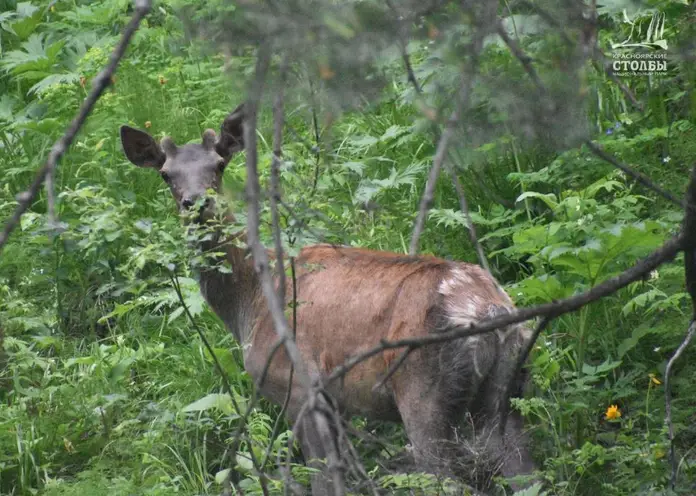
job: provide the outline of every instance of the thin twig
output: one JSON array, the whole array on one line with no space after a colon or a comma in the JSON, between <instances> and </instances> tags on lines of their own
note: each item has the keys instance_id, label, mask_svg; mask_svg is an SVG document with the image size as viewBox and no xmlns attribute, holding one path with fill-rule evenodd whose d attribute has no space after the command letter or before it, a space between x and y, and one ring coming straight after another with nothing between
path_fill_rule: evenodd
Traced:
<instances>
[{"instance_id":1,"label":"thin twig","mask_svg":"<svg viewBox=\"0 0 696 496\"><path fill-rule=\"evenodd\" d=\"M18 224L21 217L28 209L38 194L47 176L53 176L58 163L70 146L98 100L104 91L111 83L111 78L115 71L142 19L149 13L151 6L151 0L137 0L134 14L124 31L122 37L112 52L108 65L93 79L93 86L75 118L71 123L64 135L54 144L44 165L37 173L28 189L17 196L18 204L12 216L5 224L3 231L0 235L0 253L9 237Z\"/></svg>"},{"instance_id":2,"label":"thin twig","mask_svg":"<svg viewBox=\"0 0 696 496\"><path fill-rule=\"evenodd\" d=\"M686 203L678 198L670 192L657 185L647 176L618 161L616 158L606 152L600 147L596 145L588 139L585 143L592 152L598 157L614 166L633 178L644 186L671 202L683 208L687 208Z\"/></svg>"},{"instance_id":3,"label":"thin twig","mask_svg":"<svg viewBox=\"0 0 696 496\"><path fill-rule=\"evenodd\" d=\"M372 391L376 391L384 385L390 379L400 366L404 363L407 358L415 348L411 347L407 347L401 354L398 359L391 364L384 377L381 379L373 386Z\"/></svg>"},{"instance_id":4,"label":"thin twig","mask_svg":"<svg viewBox=\"0 0 696 496\"><path fill-rule=\"evenodd\" d=\"M674 354L670 359L665 370L665 379L664 383L665 389L665 421L667 425L670 444L670 461L671 467L670 486L673 491L676 484L678 464L676 458L674 438L674 429L672 419L671 388L671 372L673 366L688 346L696 333L696 320L692 320L687 333L684 339Z\"/></svg>"},{"instance_id":5,"label":"thin twig","mask_svg":"<svg viewBox=\"0 0 696 496\"><path fill-rule=\"evenodd\" d=\"M285 318L282 304L277 297L272 277L268 271L269 261L268 255L259 238L259 231L260 219L258 205L260 194L260 188L258 174L258 156L256 130L257 114L266 74L270 63L270 49L266 44L260 48L257 61L255 83L251 86L249 99L245 108L244 131L244 140L246 152L247 184L246 188L248 208L247 224L248 244L253 255L255 269L259 276L263 293L267 301L276 332L279 338L284 339L284 344L291 362L295 365L299 381L310 390L312 385L311 381L298 349L291 336L291 331Z\"/></svg>"},{"instance_id":6,"label":"thin twig","mask_svg":"<svg viewBox=\"0 0 696 496\"><path fill-rule=\"evenodd\" d=\"M668 432L670 443L670 459L671 469L670 486L674 490L676 484L678 464L676 458L674 442L674 429L672 419L671 390L671 374L672 368L683 352L688 346L696 331L696 208L696 164L692 168L689 184L687 188L685 202L687 206L685 213L682 229L684 236L684 260L686 287L692 299L692 319L686 336L668 363L665 372L665 402L666 406L665 421L668 427Z\"/></svg>"},{"instance_id":7,"label":"thin twig","mask_svg":"<svg viewBox=\"0 0 696 496\"><path fill-rule=\"evenodd\" d=\"M624 84L614 73L612 64L604 62L607 58L605 54L597 48L595 51L595 61L602 66L604 71L607 76L620 90L635 108L641 111L644 111L644 106L636 97L627 85Z\"/></svg>"},{"instance_id":8,"label":"thin twig","mask_svg":"<svg viewBox=\"0 0 696 496\"><path fill-rule=\"evenodd\" d=\"M236 399L227 375L216 355L213 348L205 335L190 312L188 307L185 302L176 273L170 272L169 277L178 299L191 324L199 336L209 354L210 354L216 368L222 380L224 389L230 397L235 411L238 415L243 414Z\"/></svg>"},{"instance_id":9,"label":"thin twig","mask_svg":"<svg viewBox=\"0 0 696 496\"><path fill-rule=\"evenodd\" d=\"M255 71L254 82L250 89L248 102L245 106L244 139L246 154L247 183L246 188L248 207L247 221L248 225L248 241L254 260L254 267L260 279L262 291L268 305L276 334L282 339L289 358L295 369L298 381L309 395L310 413L328 460L330 469L333 474L334 492L338 496L346 493L339 462L340 458L331 440L331 433L326 416L316 410L317 400L316 389L298 349L284 314L283 306L274 287L273 279L268 269L269 264L268 255L260 240L259 233L260 220L258 203L260 195L260 189L258 173L258 155L256 129L258 109L262 94L266 75L270 62L270 47L264 43L259 49Z\"/></svg>"},{"instance_id":10,"label":"thin twig","mask_svg":"<svg viewBox=\"0 0 696 496\"><path fill-rule=\"evenodd\" d=\"M533 319L541 316L554 317L577 310L587 304L609 295L635 281L642 279L647 274L663 263L674 258L678 252L682 250L684 236L680 234L671 238L651 254L630 268L620 274L601 283L585 292L562 300L530 307L516 309L508 313L492 318L487 318L463 328L441 333L390 341L382 340L380 344L364 352L353 356L334 369L325 381L327 385L343 376L359 363L388 349L411 347L417 348L432 344L446 342L466 337L485 333L513 324Z\"/></svg>"},{"instance_id":11,"label":"thin twig","mask_svg":"<svg viewBox=\"0 0 696 496\"><path fill-rule=\"evenodd\" d=\"M288 60L286 54L281 65L277 92L273 109L274 121L273 144L273 154L271 166L271 183L270 206L274 237L275 245L276 267L276 271L279 283L278 294L284 304L286 293L286 281L284 265L284 258L278 208L278 204L280 197L280 169L282 165L282 153L284 110L284 90Z\"/></svg>"},{"instance_id":12,"label":"thin twig","mask_svg":"<svg viewBox=\"0 0 696 496\"><path fill-rule=\"evenodd\" d=\"M180 303L190 322L203 342L206 349L211 356L218 372L223 382L223 386L230 398L236 414L242 417L239 424L233 439L231 451L233 464L235 462L237 449L243 433L243 428L246 426L249 415L254 406L256 398L254 396L243 415L230 384L229 379L219 360L207 338L196 322L187 306L183 297L177 275L170 272L169 276ZM268 491L265 476L258 466L258 462L251 446L251 441L248 440L250 446L249 450L251 462L259 474L259 480L264 496L268 496ZM231 471L228 475L227 480L231 481ZM265 371L262 377L265 378ZM235 485L235 490L238 491Z\"/></svg>"},{"instance_id":13,"label":"thin twig","mask_svg":"<svg viewBox=\"0 0 696 496\"><path fill-rule=\"evenodd\" d=\"M573 48L575 44L570 38L565 31L564 27L547 11L535 3L529 1L523 0L518 5L535 10L539 16L543 19L552 27L556 29L555 32L559 34L566 45Z\"/></svg>"},{"instance_id":14,"label":"thin twig","mask_svg":"<svg viewBox=\"0 0 696 496\"><path fill-rule=\"evenodd\" d=\"M532 64L532 60L522 49L519 44L508 35L501 21L499 21L496 26L496 30L499 36L501 37L512 53L519 61L535 85L542 94L547 94L545 86L538 75Z\"/></svg>"},{"instance_id":15,"label":"thin twig","mask_svg":"<svg viewBox=\"0 0 696 496\"><path fill-rule=\"evenodd\" d=\"M459 198L460 207L467 222L467 227L472 245L476 251L480 264L486 271L490 272L488 263L476 234L476 230L470 215L466 198L463 188L450 163L445 159L444 164L454 183L455 189ZM407 73L407 78L414 88L417 94L422 94L422 89L416 77L412 67L407 49L407 41L405 36L402 31L405 24L403 19L392 0L386 0L388 7L396 14L399 25L399 45L405 69ZM372 390L376 390L389 379L411 351L407 350L392 370L388 371L387 375ZM433 126L435 134L437 137L437 126Z\"/></svg>"},{"instance_id":16,"label":"thin twig","mask_svg":"<svg viewBox=\"0 0 696 496\"><path fill-rule=\"evenodd\" d=\"M287 68L287 56L285 56L280 71L280 82L274 105L273 161L271 167L271 211L276 253L277 272L279 281L278 297L285 301L286 293L286 282L281 234L278 211L278 204L281 198L280 193L280 167L282 163L282 143L284 116L284 94L285 72ZM291 396L294 367L291 363L285 399L280 412L275 421L263 462L264 467L270 455L274 442L279 432L280 424L289 404ZM294 260L291 256L290 262L292 277L293 298L292 302L293 320L293 338L296 332L296 278Z\"/></svg>"},{"instance_id":17,"label":"thin twig","mask_svg":"<svg viewBox=\"0 0 696 496\"><path fill-rule=\"evenodd\" d=\"M526 343L518 356L514 370L515 372L506 385L505 399L501 406L499 422L500 433L504 434L508 414L510 406L510 399L512 395L514 385L520 375L529 355L541 332L546 328L553 318L550 316L545 316L538 324L529 339Z\"/></svg>"},{"instance_id":18,"label":"thin twig","mask_svg":"<svg viewBox=\"0 0 696 496\"><path fill-rule=\"evenodd\" d=\"M45 184L47 201L48 223L51 228L54 229L58 226L57 220L56 209L55 181L55 168L53 168L46 174Z\"/></svg>"},{"instance_id":19,"label":"thin twig","mask_svg":"<svg viewBox=\"0 0 696 496\"><path fill-rule=\"evenodd\" d=\"M452 179L460 204L460 209L464 215L471 243L477 254L479 265L484 268L487 272L490 272L490 268L486 257L481 245L478 240L475 226L470 214L466 197L463 187L454 169L449 161L445 161L445 167Z\"/></svg>"},{"instance_id":20,"label":"thin twig","mask_svg":"<svg viewBox=\"0 0 696 496\"><path fill-rule=\"evenodd\" d=\"M308 81L309 81L311 104L312 120L313 132L314 130L315 145L308 148L315 155L315 167L312 185L309 196L309 198L313 198L316 192L318 184L320 170L321 158L320 147L321 137L319 129L319 124L317 110L316 94L312 78L309 76Z\"/></svg>"},{"instance_id":21,"label":"thin twig","mask_svg":"<svg viewBox=\"0 0 696 496\"><path fill-rule=\"evenodd\" d=\"M281 411L277 417L273 427L266 453L265 453L263 465L265 465L270 456L274 442L279 434L280 426L282 419L287 411L290 402L292 390L292 384L294 372L294 367L291 365L284 402L281 408ZM297 308L296 274L294 257L290 257L290 262L291 272L293 287L293 297L292 301L293 317L293 334L296 334L297 324Z\"/></svg>"},{"instance_id":22,"label":"thin twig","mask_svg":"<svg viewBox=\"0 0 696 496\"><path fill-rule=\"evenodd\" d=\"M408 52L408 40L406 33L409 24L410 24L398 10L392 0L385 0L387 5L396 16L397 22L398 24L397 41L406 72L408 80L414 88L417 94L422 94L422 89L418 82L413 69Z\"/></svg>"},{"instance_id":23,"label":"thin twig","mask_svg":"<svg viewBox=\"0 0 696 496\"><path fill-rule=\"evenodd\" d=\"M409 255L415 255L418 250L419 239L424 227L426 215L433 201L434 191L440 171L447 154L447 149L462 115L469 103L471 89L474 77L478 69L478 58L482 45L484 27L475 32L469 62L462 74L457 101L454 109L438 142L433 162L420 203L417 217L415 223L409 250Z\"/></svg>"}]
</instances>

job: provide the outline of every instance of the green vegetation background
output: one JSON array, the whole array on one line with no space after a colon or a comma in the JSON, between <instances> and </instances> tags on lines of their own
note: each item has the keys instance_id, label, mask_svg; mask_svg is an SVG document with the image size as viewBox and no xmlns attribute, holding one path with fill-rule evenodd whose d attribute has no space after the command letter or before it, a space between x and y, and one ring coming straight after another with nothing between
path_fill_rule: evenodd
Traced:
<instances>
[{"instance_id":1,"label":"green vegetation background","mask_svg":"<svg viewBox=\"0 0 696 496\"><path fill-rule=\"evenodd\" d=\"M0 494L101 495L219 494L220 472L235 464L250 495L261 492L246 453L264 454L279 409L262 401L247 426L254 446L244 445L234 461L226 449L239 419L223 394L210 358L187 321L168 279L168 266L177 268L187 304L209 337L230 376L242 407L251 396L252 386L241 365L240 350L202 300L186 262L184 236L168 190L155 172L139 170L127 163L118 140L118 126L126 123L183 142L199 139L203 128L215 128L244 95L223 70L226 60L189 37L173 9L186 3L200 18L235 11L225 3L160 1L136 36L110 90L106 92L59 169L56 186L62 232L58 236L47 224L45 196L34 204L0 257L0 329L4 335L0 382ZM655 494L666 489L669 475L662 383L665 365L684 334L691 312L680 258L616 294L554 321L538 342L531 359L534 394L517 404L535 426L534 449L551 494ZM581 147L560 152L540 141L523 141L510 132L492 136L474 148L460 150L459 170L482 242L494 271L519 306L546 302L580 292L622 271L678 230L682 212L637 185ZM381 62L389 83L370 104L341 116L316 149L310 101L291 101L285 142L284 196L311 230L286 215L284 225L289 250L323 240L385 250L405 252L435 144L420 128L414 97L397 53ZM128 0L21 2L0 0L0 221L8 217L37 169L78 108L130 15ZM591 66L587 74L588 103L582 124L607 150L681 196L696 155L696 69L693 61L671 61L667 75L624 80L647 106L636 111L616 85ZM696 357L693 346L676 367L673 390L681 494L693 494L696 472ZM422 251L457 260L476 261L450 179L442 177L421 243ZM397 458L406 441L400 428L355 420L355 425L375 431L382 443L356 442L371 477L394 493L416 486L429 495L444 490L435 479L390 472L382 466ZM666 16L665 38L676 45L696 38L694 9L685 2L654 1L649 4ZM609 2L601 17L600 46L627 35L619 2ZM234 157L224 177L233 204L243 215L244 154ZM483 54L485 70L523 74L505 47L493 44ZM435 71L427 43L410 45L417 77L427 82ZM270 130L267 114L260 130L260 166L268 177ZM228 74L247 77L254 59L239 54L229 61ZM550 51L550 41L527 37L524 48L541 61ZM288 435L286 425L271 449L269 472ZM614 404L621 417L608 421L604 414ZM294 474L305 482L307 473L297 464Z\"/></svg>"}]
</instances>

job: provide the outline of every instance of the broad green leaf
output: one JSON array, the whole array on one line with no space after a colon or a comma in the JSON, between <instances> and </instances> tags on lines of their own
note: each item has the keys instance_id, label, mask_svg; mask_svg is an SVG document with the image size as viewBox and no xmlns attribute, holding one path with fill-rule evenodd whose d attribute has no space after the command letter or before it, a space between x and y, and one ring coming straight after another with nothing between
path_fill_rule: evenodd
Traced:
<instances>
[{"instance_id":1,"label":"broad green leaf","mask_svg":"<svg viewBox=\"0 0 696 496\"><path fill-rule=\"evenodd\" d=\"M181 409L182 412L200 412L210 410L218 410L228 415L235 413L231 399L228 394L214 393L206 396L186 406Z\"/></svg>"},{"instance_id":2,"label":"broad green leaf","mask_svg":"<svg viewBox=\"0 0 696 496\"><path fill-rule=\"evenodd\" d=\"M544 202L550 209L555 210L558 205L556 195L549 193L545 194L531 191L529 191L522 194L516 199L516 203L520 202L527 198L537 198Z\"/></svg>"},{"instance_id":3,"label":"broad green leaf","mask_svg":"<svg viewBox=\"0 0 696 496\"><path fill-rule=\"evenodd\" d=\"M618 345L617 349L618 357L623 358L625 354L634 348L643 337L652 333L660 332L660 329L652 325L644 324L634 329L630 338L626 338Z\"/></svg>"},{"instance_id":4,"label":"broad green leaf","mask_svg":"<svg viewBox=\"0 0 696 496\"><path fill-rule=\"evenodd\" d=\"M228 468L220 471L215 474L215 482L220 485L222 485L227 479L232 469Z\"/></svg>"},{"instance_id":5,"label":"broad green leaf","mask_svg":"<svg viewBox=\"0 0 696 496\"><path fill-rule=\"evenodd\" d=\"M614 361L606 360L598 366L592 366L588 364L583 364L582 368L583 374L590 376L595 376L605 374L610 371L618 367L622 364L621 360Z\"/></svg>"}]
</instances>

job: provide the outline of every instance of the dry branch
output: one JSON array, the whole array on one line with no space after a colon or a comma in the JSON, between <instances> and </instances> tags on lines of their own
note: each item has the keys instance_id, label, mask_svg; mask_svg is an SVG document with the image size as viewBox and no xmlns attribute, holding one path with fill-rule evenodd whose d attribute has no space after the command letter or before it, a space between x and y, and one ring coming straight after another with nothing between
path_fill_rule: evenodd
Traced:
<instances>
[{"instance_id":1,"label":"dry branch","mask_svg":"<svg viewBox=\"0 0 696 496\"><path fill-rule=\"evenodd\" d=\"M94 78L92 88L82 105L77 115L61 138L54 144L44 165L38 172L27 190L17 195L18 205L12 216L6 223L0 237L0 254L12 232L18 224L21 217L28 209L38 194L46 178L55 176L55 171L59 161L68 149L105 89L111 84L112 77L142 19L149 13L151 6L151 0L136 0L135 5L135 11L111 55L107 66ZM51 222L55 220L54 201L52 190L53 185L49 183L49 213Z\"/></svg>"},{"instance_id":2,"label":"dry branch","mask_svg":"<svg viewBox=\"0 0 696 496\"><path fill-rule=\"evenodd\" d=\"M673 194L657 185L647 176L635 170L619 161L614 157L606 152L600 147L594 144L592 141L588 140L585 143L595 155L614 166L633 178L647 188L655 192L659 195L671 202L683 208L686 208L686 203L678 198Z\"/></svg>"},{"instance_id":3,"label":"dry branch","mask_svg":"<svg viewBox=\"0 0 696 496\"><path fill-rule=\"evenodd\" d=\"M501 21L499 21L496 26L496 30L498 34L521 64L537 88L542 94L546 95L547 91L543 83L537 73L532 64L532 60L522 49L517 42L510 37L506 31Z\"/></svg>"},{"instance_id":4,"label":"dry branch","mask_svg":"<svg viewBox=\"0 0 696 496\"><path fill-rule=\"evenodd\" d=\"M445 167L452 179L458 198L461 210L467 223L467 230L469 234L470 241L477 254L479 265L489 272L490 272L490 268L482 247L478 239L475 226L471 217L464 189L456 174L454 167L447 161L445 163Z\"/></svg>"},{"instance_id":5,"label":"dry branch","mask_svg":"<svg viewBox=\"0 0 696 496\"><path fill-rule=\"evenodd\" d=\"M346 493L340 465L340 457L336 452L326 415L318 411L320 400L315 386L293 338L292 333L284 314L284 308L274 287L273 279L269 271L269 262L268 255L259 237L259 227L260 223L259 208L260 187L258 173L258 156L256 130L258 109L263 91L265 77L269 67L271 55L268 44L263 44L259 49L255 71L255 78L250 90L250 96L245 106L244 129L244 140L246 151L247 184L246 188L248 208L248 242L253 256L255 269L259 276L262 291L267 302L276 333L282 341L301 385L309 394L307 414L311 416L322 442L329 464L329 468L333 475L334 491L337 496Z\"/></svg>"},{"instance_id":6,"label":"dry branch","mask_svg":"<svg viewBox=\"0 0 696 496\"><path fill-rule=\"evenodd\" d=\"M467 223L467 227L472 245L477 253L479 263L486 271L490 272L490 268L482 248L478 240L475 226L471 218L465 193L453 167L447 160L444 160L445 167L451 177L458 196L461 210ZM414 73L407 48L407 40L403 30L404 20L391 0L386 0L387 6L397 15L397 19L400 24L399 46L407 75L407 79L411 84L418 95L422 95L422 90ZM377 389L382 386L396 370L410 352L407 350L387 374L373 390ZM437 138L437 126L434 125L434 133Z\"/></svg>"},{"instance_id":7,"label":"dry branch","mask_svg":"<svg viewBox=\"0 0 696 496\"><path fill-rule=\"evenodd\" d=\"M515 373L510 379L506 387L506 391L505 396L506 400L501 406L499 422L499 428L502 435L504 433L510 405L510 399L512 396L514 385L519 377L530 353L541 333L549 324L554 317L549 316L545 316L537 325L526 345L517 358L515 369Z\"/></svg>"},{"instance_id":8,"label":"dry branch","mask_svg":"<svg viewBox=\"0 0 696 496\"><path fill-rule=\"evenodd\" d=\"M696 164L691 171L690 181L686 192L685 213L682 230L684 234L684 257L686 288L692 300L692 319L685 337L673 355L668 362L665 372L665 421L667 425L670 444L670 462L671 468L670 485L673 491L676 484L678 464L676 458L674 442L674 430L672 418L671 389L671 374L673 366L688 346L696 333Z\"/></svg>"},{"instance_id":9,"label":"dry branch","mask_svg":"<svg viewBox=\"0 0 696 496\"><path fill-rule=\"evenodd\" d=\"M246 151L246 166L248 173L246 189L248 208L248 241L254 260L255 269L259 275L263 293L267 300L276 332L283 341L289 357L296 369L300 382L309 389L312 385L308 372L302 360L298 349L292 338L292 334L284 314L283 306L277 296L271 274L268 270L269 264L268 255L260 240L259 233L260 220L258 207L260 195L260 187L258 173L258 156L256 130L257 114L262 93L266 73L270 64L270 48L265 45L260 48L256 66L256 74L255 81L250 90L250 97L245 105L244 134L244 140Z\"/></svg>"},{"instance_id":10,"label":"dry branch","mask_svg":"<svg viewBox=\"0 0 696 496\"><path fill-rule=\"evenodd\" d=\"M415 223L409 250L409 255L414 255L418 252L419 239L424 227L427 214L433 201L435 187L443 164L446 159L448 147L463 114L469 105L471 89L475 75L478 71L478 60L487 26L488 16L484 16L482 24L473 35L472 47L469 60L462 74L455 107L438 142L437 148L420 203L417 217ZM492 2L486 2L483 8L486 12L491 9Z\"/></svg>"},{"instance_id":11,"label":"dry branch","mask_svg":"<svg viewBox=\"0 0 696 496\"><path fill-rule=\"evenodd\" d=\"M665 372L665 402L666 406L665 417L665 422L668 428L668 433L670 444L670 456L669 456L671 468L670 486L674 491L676 483L678 464L676 457L674 442L674 429L672 419L671 390L671 373L673 366L688 346L696 333L696 321L692 320L687 333L684 339L668 362Z\"/></svg>"},{"instance_id":12,"label":"dry branch","mask_svg":"<svg viewBox=\"0 0 696 496\"><path fill-rule=\"evenodd\" d=\"M418 82L413 69L408 52L408 38L407 36L408 26L411 21L404 18L404 17L399 11L392 0L386 0L386 3L390 10L395 14L398 25L397 40L402 59L409 83L413 86L417 94L421 94L422 90Z\"/></svg>"},{"instance_id":13,"label":"dry branch","mask_svg":"<svg viewBox=\"0 0 696 496\"><path fill-rule=\"evenodd\" d=\"M231 402L236 414L242 417L238 425L230 450L233 463L235 462L237 450L243 434L243 430L247 423L248 417L254 407L256 400L254 396L243 415L230 384L229 379L210 343L205 335L198 325L185 302L176 273L170 273L170 280L180 303L189 321L196 331L208 352L213 360L215 367L223 382L224 389L230 398ZM250 445L250 459L254 467L259 474L259 480L264 496L268 496L268 489L264 474L260 470L258 462L251 446L250 440L246 438ZM231 471L225 481L231 483ZM265 378L265 370L260 382ZM234 486L238 493L240 489ZM275 354L275 347L271 355Z\"/></svg>"}]
</instances>

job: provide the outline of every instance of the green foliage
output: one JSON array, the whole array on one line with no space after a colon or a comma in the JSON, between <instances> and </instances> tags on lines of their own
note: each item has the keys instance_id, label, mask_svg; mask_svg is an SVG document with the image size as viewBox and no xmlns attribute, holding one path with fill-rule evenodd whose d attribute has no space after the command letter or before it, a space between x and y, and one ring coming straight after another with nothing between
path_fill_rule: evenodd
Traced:
<instances>
[{"instance_id":1,"label":"green foliage","mask_svg":"<svg viewBox=\"0 0 696 496\"><path fill-rule=\"evenodd\" d=\"M253 386L243 369L241 351L202 300L194 270L206 261L192 257L186 245L193 235L182 228L166 187L153 171L135 170L122 155L117 126L129 124L183 143L199 139L204 128L215 128L242 96L241 89L254 64L243 38L259 26L303 34L286 42L311 70L293 74L289 95L283 170L283 198L297 216L282 210L283 241L290 254L307 244L325 241L405 252L435 146L429 134L433 116L421 109L449 110L468 34L466 21L454 11L423 20L408 47L423 93L419 96L405 79L400 54L360 30L380 27L389 12L379 2L351 2L305 13L326 29L316 36L298 27L303 15L290 15L281 27L262 15L250 23L231 2L161 1L138 34L115 78L59 168L56 179L58 226L49 225L45 195L36 200L0 257L0 415L0 494L218 494L229 474L247 494L262 494L249 453L267 461L270 492L282 495L283 481L275 462L289 458L294 480L307 484L312 470L297 462L286 424L271 445L278 408L260 401L244 427L248 437L232 460L229 448L240 419L214 370L212 359L192 329L169 278L176 274L187 306L211 342L242 408L249 404ZM680 195L696 152L696 105L693 63L673 61L668 75L623 80L647 107L638 111L597 66L566 67L571 56L558 35L537 14L505 5L503 26L530 54L550 92L568 103L554 115L522 112L532 88L518 60L493 36L487 38L466 129L450 156L466 192L473 220L494 272L519 305L543 303L577 294L625 270L679 229L682 213L584 149L571 146L561 154L554 146L592 135L608 152ZM534 447L544 483L517 494L664 494L669 474L662 388L666 363L679 342L691 313L680 258L616 294L553 321L537 343L530 360L533 394L514 403L534 426ZM92 80L103 67L130 12L128 0L26 2L0 1L0 221L9 217L23 191L86 95ZM370 477L389 494L463 494L454 481L384 468L400 457L405 440L402 429L354 419L356 425L380 433L383 443L356 442ZM453 186L441 179L422 241L424 251L457 260L476 262ZM695 362L686 358L677 365L672 385L681 493L688 494L696 477ZM674 47L694 40L694 14L683 3L653 0L650 12L664 12L664 37ZM634 3L620 0L601 3L599 45L604 49L629 35L623 12ZM244 158L235 157L225 173L227 200L243 226ZM229 61L184 36L190 21L199 24L206 39L235 41ZM271 155L269 114L261 115L259 156L265 182ZM318 105L319 143L308 108ZM555 80L558 64L575 76ZM336 114L359 100L360 111ZM221 69L225 63L235 76L232 85ZM607 419L612 404L622 416ZM555 14L556 3L540 2Z\"/></svg>"}]
</instances>

